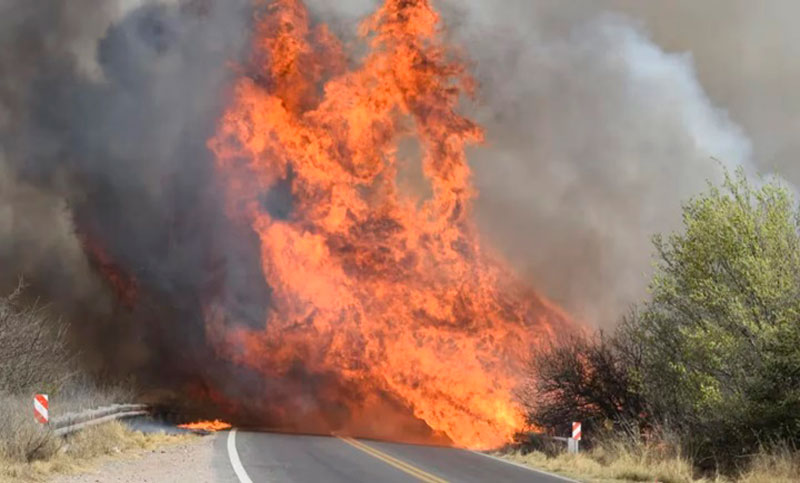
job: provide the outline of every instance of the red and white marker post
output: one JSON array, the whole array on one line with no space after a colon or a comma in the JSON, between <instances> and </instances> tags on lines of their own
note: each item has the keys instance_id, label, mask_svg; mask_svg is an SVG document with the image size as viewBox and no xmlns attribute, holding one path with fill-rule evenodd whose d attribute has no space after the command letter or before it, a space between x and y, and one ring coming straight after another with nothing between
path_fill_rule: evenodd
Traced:
<instances>
[{"instance_id":1,"label":"red and white marker post","mask_svg":"<svg viewBox=\"0 0 800 483\"><path fill-rule=\"evenodd\" d=\"M568 440L568 453L578 453L579 449L579 442L582 436L581 427L581 422L572 422L572 436Z\"/></svg>"},{"instance_id":2,"label":"red and white marker post","mask_svg":"<svg viewBox=\"0 0 800 483\"><path fill-rule=\"evenodd\" d=\"M36 394L34 397L34 416L37 421L42 424L47 424L49 421L49 400L48 395L44 394Z\"/></svg>"}]
</instances>

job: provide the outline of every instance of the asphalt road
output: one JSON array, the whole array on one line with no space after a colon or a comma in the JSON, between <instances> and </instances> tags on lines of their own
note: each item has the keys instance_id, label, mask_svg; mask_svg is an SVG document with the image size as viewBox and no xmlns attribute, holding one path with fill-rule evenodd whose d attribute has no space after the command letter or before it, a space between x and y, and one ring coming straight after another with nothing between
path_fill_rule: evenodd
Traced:
<instances>
[{"instance_id":1,"label":"asphalt road","mask_svg":"<svg viewBox=\"0 0 800 483\"><path fill-rule=\"evenodd\" d=\"M430 483L455 482L482 482L503 483L508 482L563 483L570 480L512 464L481 454L466 450L323 436L237 431L224 434L215 442L218 462L226 455L224 480L238 483L285 482L298 483L407 482L422 481Z\"/></svg>"}]
</instances>

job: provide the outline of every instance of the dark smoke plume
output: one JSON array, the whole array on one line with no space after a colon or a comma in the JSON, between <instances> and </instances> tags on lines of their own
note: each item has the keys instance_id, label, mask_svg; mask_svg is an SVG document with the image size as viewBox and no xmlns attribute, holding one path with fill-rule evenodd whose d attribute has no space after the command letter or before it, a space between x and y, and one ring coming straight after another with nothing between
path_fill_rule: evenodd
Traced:
<instances>
[{"instance_id":1,"label":"dark smoke plume","mask_svg":"<svg viewBox=\"0 0 800 483\"><path fill-rule=\"evenodd\" d=\"M266 293L259 285L258 267L246 266L248 243L220 233L233 233L223 215L212 173L212 158L205 144L226 101L226 91L237 61L246 50L251 12L247 1L208 2L198 1L164 4L142 2L134 8L121 1L25 1L4 1L0 18L0 231L0 262L3 266L1 284L7 287L23 274L37 296L54 303L72 319L75 339L92 363L116 372L147 368L143 373L165 376L164 367L196 372L203 356L203 316L199 299L209 294L225 293L228 310L249 312L242 320L257 319L259 297L247 296L246 289Z\"/></svg>"}]
</instances>

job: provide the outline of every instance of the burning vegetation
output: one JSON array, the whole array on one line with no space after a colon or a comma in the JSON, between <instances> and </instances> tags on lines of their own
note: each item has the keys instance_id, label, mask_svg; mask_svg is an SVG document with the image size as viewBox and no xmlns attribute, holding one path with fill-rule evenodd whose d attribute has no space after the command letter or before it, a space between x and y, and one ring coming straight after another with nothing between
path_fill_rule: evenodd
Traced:
<instances>
[{"instance_id":1,"label":"burning vegetation","mask_svg":"<svg viewBox=\"0 0 800 483\"><path fill-rule=\"evenodd\" d=\"M361 24L360 35L370 51L356 62L324 25L312 25L306 8L300 0L273 1L258 15L251 63L236 84L234 97L209 145L216 155L216 166L226 183L228 216L258 234L261 266L271 302L265 321L257 326L238 325L220 310L208 309L208 332L220 355L265 377L277 391L263 394L259 410L286 425L320 424L336 431L373 432L365 423L380 416L376 425L390 425L385 415L401 408L426 424L434 436L462 447L492 447L508 441L525 425L523 413L513 398L530 348L570 324L560 310L524 285L482 245L470 214L474 190L464 148L482 141L482 128L456 111L462 96L473 91L463 63L453 58L442 40L439 16L427 0L389 0ZM399 172L412 162L420 162L431 195L425 198L401 186ZM309 391L314 404L298 402L296 395ZM417 144L418 152L405 148L411 141ZM401 429L391 437L408 437Z\"/></svg>"},{"instance_id":2,"label":"burning vegetation","mask_svg":"<svg viewBox=\"0 0 800 483\"><path fill-rule=\"evenodd\" d=\"M756 61L758 75L740 75L741 62L717 63L729 37L772 48L780 43L755 26L771 18L734 12L746 22L726 22L727 33L689 49L684 13L674 16L678 44L662 43L669 22L658 9L657 43L637 19L626 19L620 2L596 2L577 9L558 2L509 1L501 10L482 1L443 2L456 25L446 33L431 0L384 0L353 37L345 30L362 3L288 0L46 1L6 0L12 15L0 16L0 260L0 389L7 405L29 407L30 394L45 389L69 407L81 408L138 397L167 419L210 430L224 425L381 438L481 448L500 446L529 425L559 435L568 421L581 421L597 462L619 466L635 457L654 475L652 455L695 455L694 469L680 457L686 475L740 474L744 463L780 467L780 459L752 459L769 442L798 447L800 244L795 186L750 178L764 167L752 155L776 150L770 133L793 123L764 124L754 142L713 100L729 99L741 80L732 117L760 127L770 109L746 114L757 89L780 97L785 79ZM29 409L0 427L0 458L22 462L42 453L39 439L18 437L20 428L35 430ZM607 325L645 292L644 272L656 261L647 298L614 330L582 338L569 318L537 290L562 302L576 319ZM479 106L465 106L476 86L450 40L466 47L483 88ZM608 452L606 430L635 451ZM655 257L650 258L649 234L680 228L656 239ZM719 9L692 10L717 25ZM784 474L797 475L797 458L793 451ZM474 107L482 125L461 113ZM494 146L481 148L485 127ZM773 12L790 19L778 1Z\"/></svg>"},{"instance_id":3,"label":"burning vegetation","mask_svg":"<svg viewBox=\"0 0 800 483\"><path fill-rule=\"evenodd\" d=\"M474 219L473 204L477 195L465 150L483 142L483 128L459 112L459 105L473 94L474 82L445 39L439 15L428 0L388 0L361 24L358 42L343 42L323 23L315 22L300 0L183 1L174 5L146 4L97 29L95 70L65 64L60 40L44 42L49 51L19 55L33 64L1 98L33 100L8 117L16 127L2 155L13 162L13 180L25 183L60 224L48 223L65 232L49 245L64 249L53 259L30 255L38 264L16 262L21 273L32 272L30 292L52 302L71 321L70 338L79 344L84 368L103 382L134 378L147 402L200 419L220 418L237 425L378 437L480 448L502 445L527 424L514 393L524 377L531 349L572 325L562 311L527 285L483 242ZM42 32L18 25L19 45L39 45L26 38ZM26 248L39 232L21 238L14 246ZM47 25L50 11L32 7ZM44 151L26 151L48 138ZM61 13L84 10L70 3ZM32 101L47 99L47 109Z\"/></svg>"},{"instance_id":4,"label":"burning vegetation","mask_svg":"<svg viewBox=\"0 0 800 483\"><path fill-rule=\"evenodd\" d=\"M213 432L219 431L231 428L231 424L215 419L217 420L208 420L198 421L190 423L178 425L179 428L193 430Z\"/></svg>"}]
</instances>

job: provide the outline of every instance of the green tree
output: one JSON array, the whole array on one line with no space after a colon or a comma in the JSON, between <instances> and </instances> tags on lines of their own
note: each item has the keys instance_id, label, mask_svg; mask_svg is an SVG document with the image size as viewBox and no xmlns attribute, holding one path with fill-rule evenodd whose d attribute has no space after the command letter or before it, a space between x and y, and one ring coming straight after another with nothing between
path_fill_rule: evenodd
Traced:
<instances>
[{"instance_id":1,"label":"green tree","mask_svg":"<svg viewBox=\"0 0 800 483\"><path fill-rule=\"evenodd\" d=\"M683 232L653 239L658 257L651 285L651 300L647 303L637 324L625 327L626 337L637 339L646 347L642 371L643 391L659 416L691 435L697 444L735 453L751 452L754 445L774 439L797 440L800 433L800 220L793 197L788 189L775 181L752 187L741 170L734 175L727 175L721 187L711 186L708 192L689 201L683 208Z\"/></svg>"}]
</instances>

